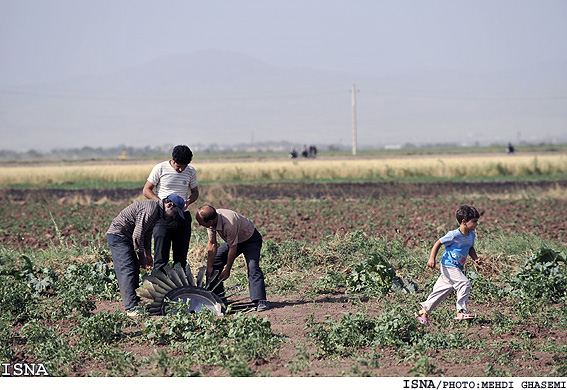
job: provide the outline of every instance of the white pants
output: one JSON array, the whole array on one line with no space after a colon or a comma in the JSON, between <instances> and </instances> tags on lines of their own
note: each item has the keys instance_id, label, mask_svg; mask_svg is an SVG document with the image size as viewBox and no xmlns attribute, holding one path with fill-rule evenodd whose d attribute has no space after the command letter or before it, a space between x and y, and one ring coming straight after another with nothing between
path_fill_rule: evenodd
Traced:
<instances>
[{"instance_id":1,"label":"white pants","mask_svg":"<svg viewBox=\"0 0 567 390\"><path fill-rule=\"evenodd\" d=\"M456 305L457 311L467 311L467 303L468 303L471 284L469 280L459 268L447 266L440 264L441 274L435 284L432 292L429 296L426 301L420 304L427 314L432 311L443 301L450 295L453 290L456 290L457 296L457 300Z\"/></svg>"}]
</instances>

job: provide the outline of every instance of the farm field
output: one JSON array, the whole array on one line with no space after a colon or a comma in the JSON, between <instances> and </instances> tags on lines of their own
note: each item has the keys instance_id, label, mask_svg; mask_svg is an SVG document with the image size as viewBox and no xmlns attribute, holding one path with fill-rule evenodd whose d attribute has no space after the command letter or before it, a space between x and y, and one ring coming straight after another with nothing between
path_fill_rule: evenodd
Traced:
<instances>
[{"instance_id":1,"label":"farm field","mask_svg":"<svg viewBox=\"0 0 567 390\"><path fill-rule=\"evenodd\" d=\"M481 180L402 182L388 179L380 182L203 184L194 212L202 202L236 210L252 219L264 237L262 265L272 309L261 313L235 313L216 320L205 314L128 319L123 313L106 243L106 228L122 208L141 197L141 189L5 189L0 207L0 361L12 364L42 362L52 376L260 376L285 377L338 376L444 376L461 377L508 376L567 376L567 273L564 259L567 253L565 213L567 209L567 178L547 180ZM425 327L415 320L413 313L428 295L439 273L425 267L433 241L456 227L453 210L462 203L474 205L482 214L477 234L476 251L483 260L480 265L469 260L467 270L473 285L469 307L478 317L467 323L454 322L454 295L431 314L431 326ZM206 232L195 224L189 258L194 271L205 262ZM243 259L237 259L229 284L247 284ZM401 282L407 289L396 289L394 281Z\"/></svg>"}]
</instances>

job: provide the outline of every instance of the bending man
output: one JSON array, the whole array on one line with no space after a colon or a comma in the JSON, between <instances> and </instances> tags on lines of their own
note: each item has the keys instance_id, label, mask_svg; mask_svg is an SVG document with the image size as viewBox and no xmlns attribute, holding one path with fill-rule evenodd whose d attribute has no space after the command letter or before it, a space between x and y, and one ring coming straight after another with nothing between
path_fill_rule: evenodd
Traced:
<instances>
[{"instance_id":1,"label":"bending man","mask_svg":"<svg viewBox=\"0 0 567 390\"><path fill-rule=\"evenodd\" d=\"M234 211L226 209L216 209L212 206L206 205L198 209L195 216L199 225L207 228L208 235L207 254L207 276L211 277L214 270L220 271L219 278L224 281L228 279L235 259L239 255L243 253L247 264L250 298L255 303L257 311L269 310L269 305L266 299L264 276L259 264L262 244L262 236L250 220ZM213 292L219 295L225 290L221 283ZM217 242L217 233L226 242L219 246Z\"/></svg>"},{"instance_id":2,"label":"bending man","mask_svg":"<svg viewBox=\"0 0 567 390\"><path fill-rule=\"evenodd\" d=\"M139 273L141 268L149 271L153 264L151 249L152 230L157 222L161 220L174 220L178 215L182 220L184 216L182 209L185 205L185 200L174 193L164 200L144 200L136 202L124 208L112 222L107 232L107 239L112 255L113 263L125 310L129 316L137 316L136 307L140 302L135 290L139 287Z\"/></svg>"}]
</instances>

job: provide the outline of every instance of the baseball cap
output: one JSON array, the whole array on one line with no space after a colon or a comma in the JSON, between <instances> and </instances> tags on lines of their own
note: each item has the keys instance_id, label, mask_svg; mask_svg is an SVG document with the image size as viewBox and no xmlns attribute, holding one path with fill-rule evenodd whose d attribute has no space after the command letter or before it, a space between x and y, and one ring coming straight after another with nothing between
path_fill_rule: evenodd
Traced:
<instances>
[{"instance_id":1,"label":"baseball cap","mask_svg":"<svg viewBox=\"0 0 567 390\"><path fill-rule=\"evenodd\" d=\"M179 214L182 219L185 219L184 216L183 210L185 206L185 200L180 196L176 194L169 194L167 198L172 201L177 208Z\"/></svg>"}]
</instances>

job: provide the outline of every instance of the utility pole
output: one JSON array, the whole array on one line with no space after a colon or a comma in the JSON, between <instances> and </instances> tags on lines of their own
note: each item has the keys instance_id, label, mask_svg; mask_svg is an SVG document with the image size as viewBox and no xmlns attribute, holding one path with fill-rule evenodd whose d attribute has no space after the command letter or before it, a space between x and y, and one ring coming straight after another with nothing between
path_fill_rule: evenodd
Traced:
<instances>
[{"instance_id":1,"label":"utility pole","mask_svg":"<svg viewBox=\"0 0 567 390\"><path fill-rule=\"evenodd\" d=\"M356 86L357 85L353 84L352 93L352 119L353 129L352 150L352 155L356 155L357 151L357 120L356 99Z\"/></svg>"}]
</instances>

